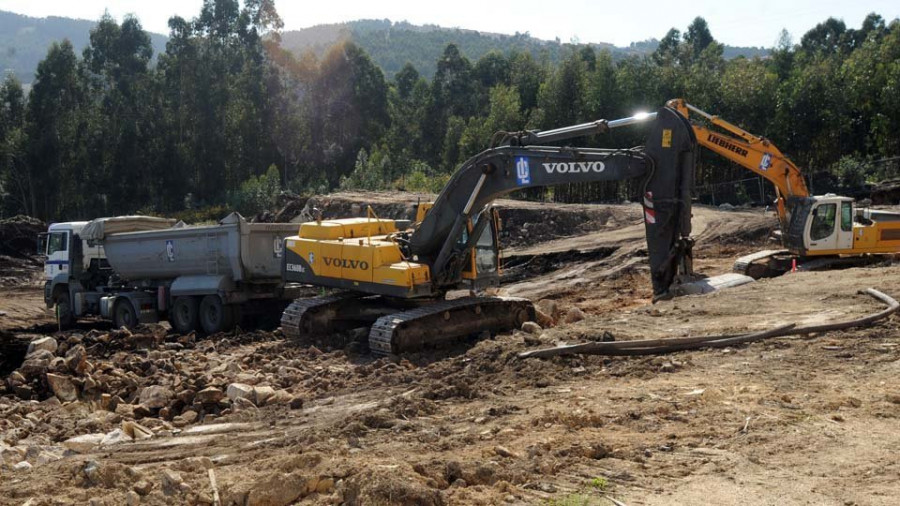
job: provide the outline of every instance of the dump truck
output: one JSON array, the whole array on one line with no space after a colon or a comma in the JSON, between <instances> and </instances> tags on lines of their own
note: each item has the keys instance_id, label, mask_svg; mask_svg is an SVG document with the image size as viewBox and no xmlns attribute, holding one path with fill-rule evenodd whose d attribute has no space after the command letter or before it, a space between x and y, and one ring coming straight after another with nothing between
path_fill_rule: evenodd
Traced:
<instances>
[{"instance_id":1,"label":"dump truck","mask_svg":"<svg viewBox=\"0 0 900 506\"><path fill-rule=\"evenodd\" d=\"M183 333L197 331L209 334L230 330L244 317L278 315L288 302L298 296L301 286L283 283L281 276L282 239L296 233L297 224L250 223L237 213L233 213L214 225L190 226L172 220L143 216L128 216L52 224L41 241L44 264L44 298L48 308L55 308L61 327L71 326L78 318L91 315L112 321L115 327L132 327L140 323L152 323L168 320L176 332Z\"/></svg>"}]
</instances>

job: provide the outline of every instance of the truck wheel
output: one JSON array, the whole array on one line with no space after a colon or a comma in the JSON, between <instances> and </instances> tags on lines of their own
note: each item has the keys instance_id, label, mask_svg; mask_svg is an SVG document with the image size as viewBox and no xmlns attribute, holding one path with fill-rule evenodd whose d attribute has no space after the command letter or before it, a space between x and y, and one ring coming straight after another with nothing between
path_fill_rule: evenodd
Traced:
<instances>
[{"instance_id":1,"label":"truck wheel","mask_svg":"<svg viewBox=\"0 0 900 506\"><path fill-rule=\"evenodd\" d=\"M56 310L58 317L60 327L64 329L72 327L75 322L75 316L71 304L69 294L66 292L61 292L56 298Z\"/></svg>"},{"instance_id":2,"label":"truck wheel","mask_svg":"<svg viewBox=\"0 0 900 506\"><path fill-rule=\"evenodd\" d=\"M126 299L121 299L115 304L113 323L116 328L124 327L128 329L134 328L138 323L138 318L132 303Z\"/></svg>"},{"instance_id":3,"label":"truck wheel","mask_svg":"<svg viewBox=\"0 0 900 506\"><path fill-rule=\"evenodd\" d=\"M202 300L200 306L200 323L205 333L210 334L231 330L234 325L234 315L232 308L223 304L222 299L217 295L207 295Z\"/></svg>"},{"instance_id":4,"label":"truck wheel","mask_svg":"<svg viewBox=\"0 0 900 506\"><path fill-rule=\"evenodd\" d=\"M196 330L200 330L199 320L198 301L196 297L186 296L176 298L170 311L169 317L169 321L173 329L180 334L187 334Z\"/></svg>"}]
</instances>

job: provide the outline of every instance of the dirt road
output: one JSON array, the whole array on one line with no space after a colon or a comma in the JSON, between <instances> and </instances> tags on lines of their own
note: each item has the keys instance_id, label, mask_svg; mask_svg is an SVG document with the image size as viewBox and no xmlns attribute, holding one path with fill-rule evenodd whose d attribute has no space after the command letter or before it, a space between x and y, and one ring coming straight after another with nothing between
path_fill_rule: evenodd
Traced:
<instances>
[{"instance_id":1,"label":"dirt road","mask_svg":"<svg viewBox=\"0 0 900 506\"><path fill-rule=\"evenodd\" d=\"M871 286L897 296L900 267L794 274L704 296L687 297L650 306L648 282L638 259L625 269L621 265L640 256L630 221L623 219L609 229L616 241L593 230L569 244L601 245L600 254L589 246L569 257L551 255L569 252L551 239L542 251L512 250L539 265L544 286L530 279L512 283L507 290L555 299L561 315L576 305L588 314L584 321L559 325L536 337L520 332L444 350L378 360L351 347L335 350L302 347L282 341L279 333L251 332L188 340L146 329L130 335L102 331L55 334L61 346L83 345L93 371L77 377L90 395L61 405L43 392L38 402L26 402L8 392L0 400L0 504L124 504L213 503L217 495L221 504L613 504L607 496L627 504L895 504L900 492L897 420L900 415L900 337L896 318L866 329L780 339L729 349L686 352L661 357L518 359L516 353L561 340L597 339L606 331L619 340L755 330L780 324L837 321L876 311L879 304L855 291ZM740 237L761 226L759 214L698 211L698 255L710 273L724 272L737 252L754 246ZM199 402L196 394L209 387L223 394L234 382L286 392L285 402ZM77 453L62 446L75 435L111 433L133 419L153 433L143 440L79 445ZM162 409L138 410L145 388L162 385L176 396ZM131 408L106 411L99 393L104 388ZM186 390L194 393L194 402L177 402ZM88 379L109 378L89 391ZM0 295L0 311L11 301L6 292Z\"/></svg>"}]
</instances>

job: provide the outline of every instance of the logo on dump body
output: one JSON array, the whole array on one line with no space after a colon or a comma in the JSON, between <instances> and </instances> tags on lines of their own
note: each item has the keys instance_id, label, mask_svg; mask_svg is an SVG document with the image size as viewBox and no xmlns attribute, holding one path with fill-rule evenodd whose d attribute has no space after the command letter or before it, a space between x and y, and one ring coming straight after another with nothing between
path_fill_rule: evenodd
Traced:
<instances>
[{"instance_id":1,"label":"logo on dump body","mask_svg":"<svg viewBox=\"0 0 900 506\"><path fill-rule=\"evenodd\" d=\"M527 185L531 184L529 161L528 158L523 156L524 157L516 157L516 173L517 181L518 185Z\"/></svg>"},{"instance_id":2,"label":"logo on dump body","mask_svg":"<svg viewBox=\"0 0 900 506\"><path fill-rule=\"evenodd\" d=\"M168 262L175 262L175 249L173 240L166 240L166 257Z\"/></svg>"},{"instance_id":3,"label":"logo on dump body","mask_svg":"<svg viewBox=\"0 0 900 506\"><path fill-rule=\"evenodd\" d=\"M281 258L283 251L283 243L281 238L277 236L273 238L273 254L275 258Z\"/></svg>"}]
</instances>

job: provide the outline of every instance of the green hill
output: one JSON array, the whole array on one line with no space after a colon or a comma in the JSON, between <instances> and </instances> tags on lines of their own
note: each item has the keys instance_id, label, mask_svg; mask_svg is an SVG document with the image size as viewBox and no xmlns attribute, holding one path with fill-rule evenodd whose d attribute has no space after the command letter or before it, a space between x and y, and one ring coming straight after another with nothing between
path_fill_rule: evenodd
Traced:
<instances>
[{"instance_id":1,"label":"green hill","mask_svg":"<svg viewBox=\"0 0 900 506\"><path fill-rule=\"evenodd\" d=\"M448 43L455 43L465 56L474 61L493 49L508 53L513 51L528 52L537 58L545 57L552 63L559 61L566 50L574 45L556 40L550 41L533 38L528 33L509 35L490 33L454 28L444 28L433 25L418 26L405 22L394 22L386 20L362 20L338 24L320 25L300 30L287 31L282 34L282 45L297 54L311 51L321 56L328 47L340 40L350 40L361 46L384 71L390 77L400 70L406 62L411 62L423 76L430 78L436 70L436 63ZM647 41L636 42L627 47L620 47L604 43L594 43L588 44L598 50L608 49L617 60L633 54L648 54L653 52L659 43L655 38ZM767 55L767 50L762 48L725 46L724 56L728 59L742 55L748 57Z\"/></svg>"},{"instance_id":2,"label":"green hill","mask_svg":"<svg viewBox=\"0 0 900 506\"><path fill-rule=\"evenodd\" d=\"M455 43L466 57L475 61L491 50L529 52L538 59L543 58L555 64L573 44L557 40L549 41L532 37L527 33L508 35L453 28L445 28L434 25L414 25L407 22L394 22L386 20L361 20L338 24L320 25L300 30L287 31L282 34L282 45L297 54L312 51L321 56L329 46L340 40L350 40L361 46L383 70L390 78L410 61L423 76L430 78L436 70L436 63L448 43ZM90 29L97 25L95 21L56 17L34 18L0 10L0 73L12 72L25 84L31 83L38 62L43 59L51 42L69 39L78 52L88 44ZM634 43L625 48L603 43L590 43L597 50L607 49L618 59L633 54L649 54L657 47L658 40L653 39ZM766 55L766 49L725 46L724 54L727 59L742 55L749 57ZM150 33L155 53L164 52L167 36Z\"/></svg>"},{"instance_id":3,"label":"green hill","mask_svg":"<svg viewBox=\"0 0 900 506\"><path fill-rule=\"evenodd\" d=\"M0 10L0 71L4 74L12 72L26 85L32 81L38 63L46 56L47 50L52 42L68 39L79 52L88 45L90 32L97 22L93 21L58 17L34 18ZM164 50L167 37L150 33L155 52Z\"/></svg>"}]
</instances>

